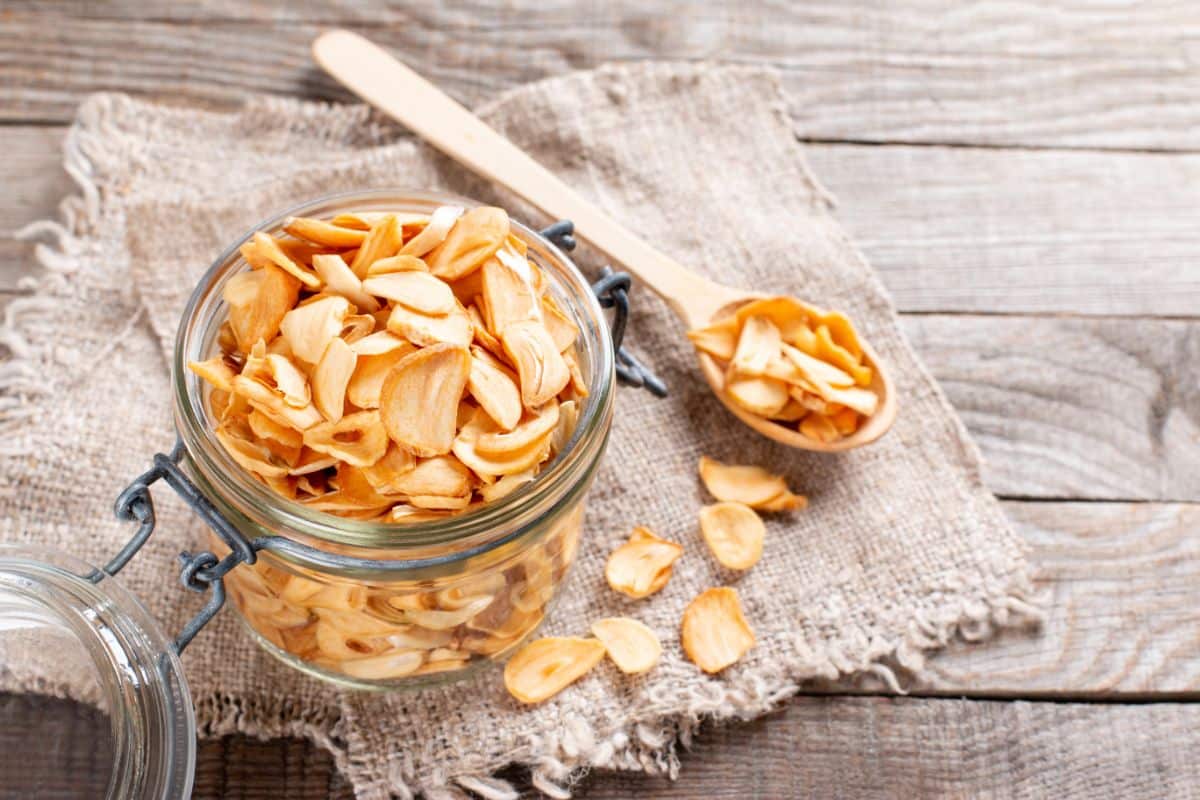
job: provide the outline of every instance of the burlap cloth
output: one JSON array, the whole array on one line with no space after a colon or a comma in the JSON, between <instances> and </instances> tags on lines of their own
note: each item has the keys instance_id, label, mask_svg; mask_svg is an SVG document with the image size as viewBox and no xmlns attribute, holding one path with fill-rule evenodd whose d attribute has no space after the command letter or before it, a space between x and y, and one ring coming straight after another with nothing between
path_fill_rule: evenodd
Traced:
<instances>
[{"instance_id":1,"label":"burlap cloth","mask_svg":"<svg viewBox=\"0 0 1200 800\"><path fill-rule=\"evenodd\" d=\"M263 736L306 735L329 748L361 798L458 796L465 787L489 797L510 797L511 787L487 777L510 761L531 766L538 787L559 794L584 767L675 773L678 748L704 719L748 718L777 706L807 679L873 672L888 682L920 680L924 654L958 635L984 639L995 627L1034 618L1023 548L980 480L979 456L957 417L905 341L881 283L830 216L827 197L807 170L774 75L760 70L643 64L576 74L517 89L479 110L484 118L599 205L692 267L726 283L796 295L848 311L894 371L902 407L893 431L873 447L832 457L792 452L746 430L709 395L679 324L657 298L635 288L629 343L671 386L665 401L629 388L619 391L612 441L589 501L586 535L567 588L543 633L584 635L595 617L625 613L646 621L664 640L663 662L645 677L624 677L606 662L578 684L536 708L522 708L507 696L496 671L461 686L385 696L337 692L280 665L253 645L229 610L204 631L184 655L203 737L241 731ZM40 223L25 233L46 239L37 254L49 270L32 296L12 302L2 336L12 355L0 368L2 539L46 543L101 563L132 533L109 510L118 491L173 441L166 354L186 295L215 255L260 218L328 192L375 187L439 187L512 207L535 226L548 222L476 180L365 109L256 98L234 115L168 108L109 94L87 99L67 140L66 164L83 194L64 203L64 223ZM697 532L697 511L705 499L694 468L699 454L778 469L812 500L807 511L771 518L764 558L741 577L716 568ZM704 676L681 656L677 630L683 607L700 589L736 584L759 643L743 661L716 677ZM166 490L158 490L159 532L120 577L172 632L197 610L200 599L179 589L174 554L202 539L200 527ZM645 524L687 548L666 589L646 601L630 602L605 587L603 559L635 524ZM601 264L585 247L576 257L587 272Z\"/></svg>"}]
</instances>

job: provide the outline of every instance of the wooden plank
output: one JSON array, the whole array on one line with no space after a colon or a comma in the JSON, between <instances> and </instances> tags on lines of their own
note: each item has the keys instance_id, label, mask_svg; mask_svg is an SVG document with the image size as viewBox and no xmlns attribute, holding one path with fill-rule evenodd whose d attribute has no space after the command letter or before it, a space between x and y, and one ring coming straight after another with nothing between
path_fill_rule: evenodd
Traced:
<instances>
[{"instance_id":1,"label":"wooden plank","mask_svg":"<svg viewBox=\"0 0 1200 800\"><path fill-rule=\"evenodd\" d=\"M884 147L811 144L805 149L817 175L839 198L838 216L883 278L903 311L1058 312L1159 316L1195 315L1200 306L1200 269L1193 265L1200 239L1193 209L1200 207L1200 155L1024 151L939 147ZM10 157L0 164L0 184L10 188L0 198L0 231L10 231L34 219L52 216L56 201L73 188L60 166L61 129L30 126L0 127L0 145ZM0 291L12 287L28 265L29 246L0 238Z\"/></svg>"},{"instance_id":2,"label":"wooden plank","mask_svg":"<svg viewBox=\"0 0 1200 800\"><path fill-rule=\"evenodd\" d=\"M921 315L904 317L903 328L965 422L984 455L986 484L999 495L1012 497L1200 501L1200 321L1090 318Z\"/></svg>"},{"instance_id":3,"label":"wooden plank","mask_svg":"<svg viewBox=\"0 0 1200 800\"><path fill-rule=\"evenodd\" d=\"M839 199L837 214L852 238L880 273L900 308L907 311L1047 312L1157 316L1195 316L1200 308L1200 230L1195 209L1200 208L1200 156L932 147L869 147L838 145L808 145L805 150L816 175Z\"/></svg>"},{"instance_id":4,"label":"wooden plank","mask_svg":"<svg viewBox=\"0 0 1200 800\"><path fill-rule=\"evenodd\" d=\"M1007 702L940 699L801 697L787 703L783 711L751 722L708 726L697 737L691 749L682 753L679 779L603 771L591 772L575 790L577 800L616 798L770 800L783 797L888 798L907 796L1024 798L1052 796L1063 800L1114 797L1194 798L1200 771L1193 753L1200 747L1200 705L1167 703L1132 705ZM255 740L240 735L200 743L194 797L239 800L350 798L353 791L334 770L329 754L302 739ZM71 704L39 701L38 715L25 726L0 728L3 753L28 759L44 756L46 739L32 739L32 727L62 729L75 760L93 759L95 746L70 735L80 713ZM84 796L78 791L93 773L83 771L67 784L61 774L40 786L44 796ZM510 768L504 776L521 783L523 771ZM46 792L56 786L70 794ZM10 777L29 777L15 770Z\"/></svg>"},{"instance_id":5,"label":"wooden plank","mask_svg":"<svg viewBox=\"0 0 1200 800\"><path fill-rule=\"evenodd\" d=\"M507 3L356 5L348 12L322 10L314 19L306 16L317 3L289 12L286 4L216 2L198 11L161 1L153 4L24 4L8 9L0 36L0 105L7 120L66 120L83 93L102 89L130 91L185 102L228 105L249 90L344 100L345 95L311 67L307 45L320 29L341 20L376 39L455 95L471 103L522 82L608 61L666 59L773 65L782 71L798 128L805 137L830 140L1195 150L1200 94L1191 48L1200 30L1200 20L1185 3L1096 4L1079 1L1055 4L961 4L948 0L919 0L901 5L858 2L694 4L670 0L650 4L633 0L580 6L567 0L517 0ZM60 7L88 16L61 16Z\"/></svg>"},{"instance_id":6,"label":"wooden plank","mask_svg":"<svg viewBox=\"0 0 1200 800\"><path fill-rule=\"evenodd\" d=\"M908 797L1071 798L1126 797L1193 798L1200 783L1200 764L1194 756L1200 746L1200 704L1109 705L880 698L804 698L789 702L786 711L745 724L713 726L699 736L693 749L683 755L679 780L630 774L597 773L589 776L577 796L591 800L634 797L749 800L810 797L859 799Z\"/></svg>"},{"instance_id":7,"label":"wooden plank","mask_svg":"<svg viewBox=\"0 0 1200 800\"><path fill-rule=\"evenodd\" d=\"M88 706L52 697L0 693L0 798L32 798L104 798L110 776L113 750L108 716ZM354 795L347 781L338 773L328 752L303 739L255 740L245 736L230 736L198 743L193 798L221 798L225 800L349 800Z\"/></svg>"},{"instance_id":8,"label":"wooden plank","mask_svg":"<svg viewBox=\"0 0 1200 800\"><path fill-rule=\"evenodd\" d=\"M914 693L990 696L1101 698L1171 696L1200 697L1200 576L1200 505L1132 503L1037 503L1008 501L1003 507L1031 549L1030 559L1047 602L1047 619L1038 631L1011 629L979 646L958 640L929 660L929 681L913 688ZM876 682L859 682L859 689L885 690Z\"/></svg>"},{"instance_id":9,"label":"wooden plank","mask_svg":"<svg viewBox=\"0 0 1200 800\"><path fill-rule=\"evenodd\" d=\"M0 162L0 185L5 189L0 194L0 296L15 291L20 277L33 272L32 244L17 241L10 236L13 231L35 220L54 217L59 200L74 190L74 184L62 169L61 148L63 129L59 127L0 126L0 150L5 156Z\"/></svg>"},{"instance_id":10,"label":"wooden plank","mask_svg":"<svg viewBox=\"0 0 1200 800\"><path fill-rule=\"evenodd\" d=\"M237 735L199 742L193 798L217 798L231 800L352 800L353 791L349 783L337 770L329 753L306 739L295 738L259 740L244 736Z\"/></svg>"}]
</instances>

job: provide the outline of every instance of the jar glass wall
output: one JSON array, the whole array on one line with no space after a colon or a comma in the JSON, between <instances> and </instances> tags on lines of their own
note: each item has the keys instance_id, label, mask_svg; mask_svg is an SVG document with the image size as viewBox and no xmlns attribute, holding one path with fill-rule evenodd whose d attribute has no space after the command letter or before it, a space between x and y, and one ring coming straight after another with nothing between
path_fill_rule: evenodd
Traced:
<instances>
[{"instance_id":1,"label":"jar glass wall","mask_svg":"<svg viewBox=\"0 0 1200 800\"><path fill-rule=\"evenodd\" d=\"M182 318L173 361L176 423L187 452L186 467L203 494L249 539L272 536L313 550L279 549L260 553L257 564L238 566L225 579L232 600L262 645L290 664L319 677L362 688L392 688L457 678L510 653L541 623L573 559L582 531L584 497L607 441L612 415L614 376L612 347L606 322L586 280L563 253L536 233L513 221L511 231L528 245L528 258L544 271L557 304L579 328L576 356L588 390L570 441L531 483L497 501L462 515L411 524L364 522L315 511L275 493L232 460L213 435L215 424L206 402L208 389L185 365L216 353L218 330L226 315L221 288L231 276L249 267L238 254L239 240L215 262L196 290ZM263 223L255 229L277 234L287 216L329 217L338 213L387 211L425 213L445 204L473 205L461 198L431 193L389 190L335 196L311 203ZM348 565L336 556L370 561ZM214 551L223 556L223 545L214 541Z\"/></svg>"},{"instance_id":2,"label":"jar glass wall","mask_svg":"<svg viewBox=\"0 0 1200 800\"><path fill-rule=\"evenodd\" d=\"M125 800L174 800L190 796L196 751L194 712L179 658L155 621L138 600L110 576L71 556L44 548L0 545L0 668L7 684L25 687L37 693L71 697L97 709L83 721L91 727L96 764L112 764L107 774L71 775L81 765L51 741L11 783L16 796L40 796L52 787L70 794ZM17 720L0 714L0 722L13 725Z\"/></svg>"}]
</instances>

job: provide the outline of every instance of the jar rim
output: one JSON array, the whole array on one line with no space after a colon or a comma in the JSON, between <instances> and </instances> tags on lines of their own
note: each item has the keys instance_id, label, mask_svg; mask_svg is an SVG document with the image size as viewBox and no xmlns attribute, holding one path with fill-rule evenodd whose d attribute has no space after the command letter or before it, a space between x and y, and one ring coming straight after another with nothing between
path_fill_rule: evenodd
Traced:
<instances>
[{"instance_id":1,"label":"jar rim","mask_svg":"<svg viewBox=\"0 0 1200 800\"><path fill-rule=\"evenodd\" d=\"M528 245L548 274L552 286L567 294L589 362L588 396L581 404L579 420L567 446L534 481L500 500L468 513L431 521L410 523L364 522L314 510L283 497L245 471L221 447L205 417L200 379L187 368L187 361L208 356L198 351L205 343L193 335L201 314L218 314L225 307L219 291L223 280L247 267L238 250L257 231L279 231L286 217L347 211L370 204L417 205L482 205L478 201L445 192L396 188L334 193L293 206L249 229L218 256L199 281L181 315L172 358L176 424L192 464L211 487L236 499L240 508L252 508L265 519L264 527L297 532L323 542L372 549L402 550L448 544L469 547L472 553L514 538L513 522L521 529L532 525L575 485L587 479L603 451L612 414L615 380L615 364L609 327L589 283L571 259L537 231L516 220L510 220L513 229Z\"/></svg>"}]
</instances>

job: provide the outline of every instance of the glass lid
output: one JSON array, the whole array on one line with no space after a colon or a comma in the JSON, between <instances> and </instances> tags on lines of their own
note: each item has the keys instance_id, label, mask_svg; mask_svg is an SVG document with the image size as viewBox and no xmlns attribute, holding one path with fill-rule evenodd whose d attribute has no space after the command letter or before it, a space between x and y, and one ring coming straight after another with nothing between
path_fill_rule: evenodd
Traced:
<instances>
[{"instance_id":1,"label":"glass lid","mask_svg":"<svg viewBox=\"0 0 1200 800\"><path fill-rule=\"evenodd\" d=\"M69 555L45 549L0 545L0 733L0 797L104 798L142 800L190 797L195 755L195 719L187 684L171 641L137 599L110 576Z\"/></svg>"}]
</instances>

